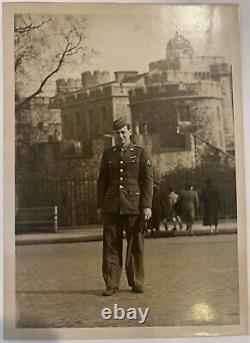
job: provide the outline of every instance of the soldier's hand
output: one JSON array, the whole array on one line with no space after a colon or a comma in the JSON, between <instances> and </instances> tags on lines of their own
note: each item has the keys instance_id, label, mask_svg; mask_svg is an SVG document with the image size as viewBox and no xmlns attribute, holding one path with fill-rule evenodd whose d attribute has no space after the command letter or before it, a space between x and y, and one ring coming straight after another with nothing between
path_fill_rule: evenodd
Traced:
<instances>
[{"instance_id":1,"label":"soldier's hand","mask_svg":"<svg viewBox=\"0 0 250 343\"><path fill-rule=\"evenodd\" d=\"M142 218L145 220L149 220L151 218L152 214L152 212L150 208L143 208L142 211Z\"/></svg>"},{"instance_id":2,"label":"soldier's hand","mask_svg":"<svg viewBox=\"0 0 250 343\"><path fill-rule=\"evenodd\" d=\"M102 220L103 217L102 208L98 208L97 211L97 216L98 220Z\"/></svg>"}]
</instances>

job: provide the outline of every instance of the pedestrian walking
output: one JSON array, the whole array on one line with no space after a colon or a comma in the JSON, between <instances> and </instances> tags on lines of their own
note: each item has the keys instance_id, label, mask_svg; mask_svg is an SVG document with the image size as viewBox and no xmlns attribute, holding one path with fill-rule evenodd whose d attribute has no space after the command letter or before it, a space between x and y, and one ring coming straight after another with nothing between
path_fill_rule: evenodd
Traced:
<instances>
[{"instance_id":1,"label":"pedestrian walking","mask_svg":"<svg viewBox=\"0 0 250 343\"><path fill-rule=\"evenodd\" d=\"M169 193L168 197L169 203L169 218L173 225L172 231L176 231L177 229L177 222L179 225L179 229L182 229L182 222L180 217L178 213L178 200L179 196L178 194L174 192L173 188L169 188Z\"/></svg>"},{"instance_id":2,"label":"pedestrian walking","mask_svg":"<svg viewBox=\"0 0 250 343\"><path fill-rule=\"evenodd\" d=\"M212 233L218 233L218 212L220 203L219 198L219 193L213 184L212 180L207 178L206 182L206 186L201 193L200 200L201 200L203 219L203 225L205 226L209 226L211 234Z\"/></svg>"},{"instance_id":3,"label":"pedestrian walking","mask_svg":"<svg viewBox=\"0 0 250 343\"><path fill-rule=\"evenodd\" d=\"M178 194L174 192L173 188L167 188L167 192L166 189L163 193L162 200L162 205L163 211L162 209L163 217L163 223L166 231L168 231L169 226L169 222L173 225L172 229L174 232L177 228L177 222L179 225L180 230L182 227L182 222L179 214L180 210L178 206L179 202L178 201L179 196Z\"/></svg>"},{"instance_id":4,"label":"pedestrian walking","mask_svg":"<svg viewBox=\"0 0 250 343\"><path fill-rule=\"evenodd\" d=\"M98 214L102 213L104 226L103 235L103 261L102 270L105 283L106 289L103 293L104 296L110 296L118 291L122 267L123 230L125 229L127 241L126 264L125 268L129 286L137 293L144 293L144 236L141 221L150 219L152 213L151 211L153 191L153 171L151 159L143 148L133 144L130 140L131 134L130 126L125 118L119 118L113 122L113 129L115 137L116 145L105 150L103 154L99 174L97 192L97 198Z\"/></svg>"},{"instance_id":5,"label":"pedestrian walking","mask_svg":"<svg viewBox=\"0 0 250 343\"><path fill-rule=\"evenodd\" d=\"M152 216L149 221L148 225L148 229L152 231L151 232L152 236L155 236L159 234L160 230L160 226L162 215L161 193L160 187L156 184L154 184L153 192L152 205Z\"/></svg>"},{"instance_id":6,"label":"pedestrian walking","mask_svg":"<svg viewBox=\"0 0 250 343\"><path fill-rule=\"evenodd\" d=\"M196 191L193 190L193 186L189 185L191 184L186 184L185 190L181 191L180 194L178 201L179 203L178 205L180 209L181 217L182 221L186 224L186 230L192 235L193 233L192 226L194 222L195 216L198 209L199 205L198 195Z\"/></svg>"},{"instance_id":7,"label":"pedestrian walking","mask_svg":"<svg viewBox=\"0 0 250 343\"><path fill-rule=\"evenodd\" d=\"M161 185L161 207L162 215L161 213L162 219L162 224L163 224L166 231L168 231L168 221L170 213L169 195L169 191L165 183Z\"/></svg>"}]
</instances>

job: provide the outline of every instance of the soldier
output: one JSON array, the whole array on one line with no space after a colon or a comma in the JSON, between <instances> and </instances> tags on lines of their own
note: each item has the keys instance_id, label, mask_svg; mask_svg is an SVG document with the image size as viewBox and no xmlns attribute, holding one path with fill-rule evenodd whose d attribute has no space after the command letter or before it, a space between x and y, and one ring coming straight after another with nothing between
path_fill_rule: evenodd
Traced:
<instances>
[{"instance_id":1,"label":"soldier","mask_svg":"<svg viewBox=\"0 0 250 343\"><path fill-rule=\"evenodd\" d=\"M125 229L127 241L126 264L125 268L129 286L137 293L143 293L144 289L143 285L144 279L144 239L142 227L141 220L148 220L151 216L151 210L153 190L153 171L151 161L144 149L133 144L130 140L131 133L130 126L124 117L113 121L113 128L115 136L116 145L105 150L103 154L100 169L97 190L97 203L99 216L102 213L104 226L103 235L103 262L102 269L104 280L106 285L106 289L103 293L104 296L110 296L118 291L122 265L123 229Z\"/></svg>"}]
</instances>

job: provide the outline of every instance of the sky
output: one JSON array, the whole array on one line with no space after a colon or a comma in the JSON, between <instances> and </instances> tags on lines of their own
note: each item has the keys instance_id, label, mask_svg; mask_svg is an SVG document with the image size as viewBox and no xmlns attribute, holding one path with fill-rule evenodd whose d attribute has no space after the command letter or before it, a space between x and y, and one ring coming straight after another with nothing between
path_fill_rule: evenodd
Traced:
<instances>
[{"instance_id":1,"label":"sky","mask_svg":"<svg viewBox=\"0 0 250 343\"><path fill-rule=\"evenodd\" d=\"M174 37L176 31L190 41L196 55L224 56L227 61L233 64L240 57L239 34L239 19L237 6L233 5L149 5L107 4L88 6L82 3L82 11L78 11L77 14L88 15L89 21L87 40L89 47L97 52L85 63L78 65L68 65L49 83L45 91L47 95L55 90L55 80L59 78L80 78L82 72L89 70L108 70L111 74L111 79L115 78L112 73L119 70L133 70L141 73L148 72L148 63L165 58L165 51L168 40Z\"/></svg>"},{"instance_id":2,"label":"sky","mask_svg":"<svg viewBox=\"0 0 250 343\"><path fill-rule=\"evenodd\" d=\"M95 69L106 70L113 72L117 70L136 70L140 72L144 72L148 70L148 64L154 60L164 59L165 55L165 50L167 42L175 35L176 31L190 41L196 54L201 55L213 55L224 56L227 60L232 61L239 56L239 51L234 48L238 46L239 40L238 17L237 8L232 6L207 6L150 6L134 10L128 9L117 10L112 13L109 12L100 14L90 15L90 31L89 42L99 53L90 60L88 64L91 70Z\"/></svg>"}]
</instances>

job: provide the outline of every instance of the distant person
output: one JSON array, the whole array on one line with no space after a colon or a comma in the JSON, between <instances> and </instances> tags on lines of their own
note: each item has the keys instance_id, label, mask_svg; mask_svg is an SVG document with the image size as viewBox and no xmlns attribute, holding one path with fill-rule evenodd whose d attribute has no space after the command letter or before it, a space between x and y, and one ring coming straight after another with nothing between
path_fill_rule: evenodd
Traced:
<instances>
[{"instance_id":1,"label":"distant person","mask_svg":"<svg viewBox=\"0 0 250 343\"><path fill-rule=\"evenodd\" d=\"M186 184L185 190L181 191L180 194L178 201L179 201L179 205L181 214L182 221L186 224L186 229L192 236L193 232L192 225L193 225L197 210L198 210L199 204L198 196L197 192L193 190L193 186L189 185L191 184Z\"/></svg>"},{"instance_id":2,"label":"distant person","mask_svg":"<svg viewBox=\"0 0 250 343\"><path fill-rule=\"evenodd\" d=\"M56 142L62 141L62 136L59 130L57 129L55 129L53 133L53 141Z\"/></svg>"},{"instance_id":3,"label":"distant person","mask_svg":"<svg viewBox=\"0 0 250 343\"><path fill-rule=\"evenodd\" d=\"M209 226L211 234L212 233L218 233L218 212L220 203L219 200L219 194L216 188L215 188L211 179L207 179L206 182L206 186L201 193L201 197L200 198L202 206L203 220L203 225L205 226Z\"/></svg>"},{"instance_id":4,"label":"distant person","mask_svg":"<svg viewBox=\"0 0 250 343\"><path fill-rule=\"evenodd\" d=\"M163 186L163 187L161 190L161 207L162 211L161 216L162 224L163 224L166 231L168 231L168 221L170 213L169 195L169 188L167 191L165 186Z\"/></svg>"},{"instance_id":5,"label":"distant person","mask_svg":"<svg viewBox=\"0 0 250 343\"><path fill-rule=\"evenodd\" d=\"M174 231L178 230L177 229L176 225L178 222L180 230L182 228L182 224L181 219L177 212L177 204L179 196L178 194L174 192L173 188L169 188L169 193L168 197L169 205L169 220L173 223L173 227L172 230Z\"/></svg>"},{"instance_id":6,"label":"distant person","mask_svg":"<svg viewBox=\"0 0 250 343\"><path fill-rule=\"evenodd\" d=\"M182 222L181 215L181 210L180 195L179 197L180 192L177 191L176 194L177 192L178 197L176 202L174 206L175 211L176 219L179 224L179 228L181 231L183 226Z\"/></svg>"},{"instance_id":7,"label":"distant person","mask_svg":"<svg viewBox=\"0 0 250 343\"><path fill-rule=\"evenodd\" d=\"M157 235L160 231L160 226L162 214L161 192L160 187L156 184L154 184L153 192L152 205L152 216L149 220L148 225L148 229L151 230L152 236Z\"/></svg>"}]
</instances>

